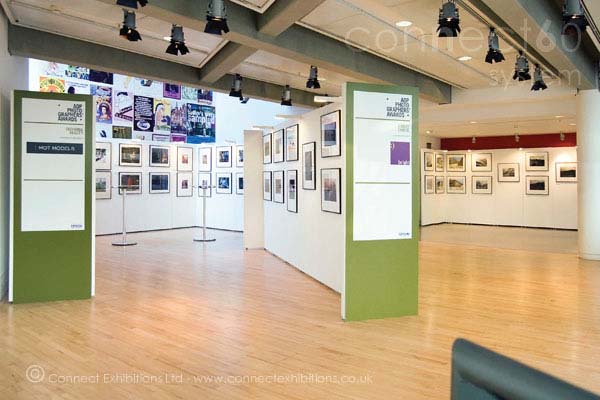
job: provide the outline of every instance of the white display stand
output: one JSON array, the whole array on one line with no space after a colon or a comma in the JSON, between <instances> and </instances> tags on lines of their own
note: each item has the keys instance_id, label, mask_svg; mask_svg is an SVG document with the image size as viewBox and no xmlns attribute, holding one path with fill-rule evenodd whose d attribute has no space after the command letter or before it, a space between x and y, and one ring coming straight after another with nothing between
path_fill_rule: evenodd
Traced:
<instances>
[{"instance_id":1,"label":"white display stand","mask_svg":"<svg viewBox=\"0 0 600 400\"><path fill-rule=\"evenodd\" d=\"M203 216L201 229L202 229L202 238L194 238L193 241L196 242L206 243L209 242L214 242L217 240L214 238L207 238L206 233L206 215L207 217L206 208L206 190L210 188L214 188L216 187L211 187L204 185L198 186L198 190L202 190L203 195L202 206L202 214Z\"/></svg>"},{"instance_id":2,"label":"white display stand","mask_svg":"<svg viewBox=\"0 0 600 400\"><path fill-rule=\"evenodd\" d=\"M122 191L122 236L121 241L111 243L113 246L122 247L129 247L137 245L137 242L127 242L126 215L126 196L128 189L129 191L129 186L116 186L115 188Z\"/></svg>"}]
</instances>

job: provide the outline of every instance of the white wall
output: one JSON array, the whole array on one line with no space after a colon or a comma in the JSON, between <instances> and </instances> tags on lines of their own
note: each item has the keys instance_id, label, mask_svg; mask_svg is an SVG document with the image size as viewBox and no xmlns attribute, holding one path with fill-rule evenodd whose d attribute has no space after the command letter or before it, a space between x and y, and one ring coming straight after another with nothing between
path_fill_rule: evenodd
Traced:
<instances>
[{"instance_id":1,"label":"white wall","mask_svg":"<svg viewBox=\"0 0 600 400\"><path fill-rule=\"evenodd\" d=\"M299 170L298 192L298 214L287 212L287 204L280 204L266 201L264 205L265 243L266 249L312 277L340 293L343 289L345 242L345 201L342 197L342 215L328 213L321 211L320 170L324 168L342 168L342 181L345 182L345 114L343 104L332 104L305 114L300 121L289 121L276 127L277 130L299 123L299 148L301 153L302 143L316 142L317 152L316 156L317 190L313 191L303 190L301 174L302 164L300 155L300 161L264 165L264 171ZM342 110L342 157L321 158L320 117L335 110Z\"/></svg>"},{"instance_id":2,"label":"white wall","mask_svg":"<svg viewBox=\"0 0 600 400\"><path fill-rule=\"evenodd\" d=\"M577 162L576 148L544 148L542 149L526 149L482 150L478 153L493 153L493 168L491 173L471 172L471 152L449 152L444 154L462 153L467 155L467 173L448 173L424 172L423 161L421 165L422 226L440 223L458 223L570 229L577 229L577 183L556 183L555 162ZM445 176L467 176L467 194L424 194L424 175ZM526 152L549 152L549 171L535 172L525 171L525 162ZM549 176L549 196L537 196L526 195L526 176ZM520 182L516 183L498 182L498 163L520 163ZM472 194L472 176L493 176L493 195Z\"/></svg>"}]
</instances>

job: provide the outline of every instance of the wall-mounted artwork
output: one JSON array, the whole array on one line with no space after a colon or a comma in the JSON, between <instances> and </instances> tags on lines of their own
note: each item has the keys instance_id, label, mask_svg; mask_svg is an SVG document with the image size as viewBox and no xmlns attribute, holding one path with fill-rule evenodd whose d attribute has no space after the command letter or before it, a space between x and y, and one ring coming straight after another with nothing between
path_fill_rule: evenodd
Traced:
<instances>
[{"instance_id":1,"label":"wall-mounted artwork","mask_svg":"<svg viewBox=\"0 0 600 400\"><path fill-rule=\"evenodd\" d=\"M111 185L111 171L101 171L96 173L95 190L97 200L104 199L111 199L111 192L112 194Z\"/></svg>"},{"instance_id":2,"label":"wall-mounted artwork","mask_svg":"<svg viewBox=\"0 0 600 400\"><path fill-rule=\"evenodd\" d=\"M199 197L205 197L205 193L207 198L212 197L212 173L199 173L198 176L198 187L199 185L198 194Z\"/></svg>"},{"instance_id":3,"label":"wall-mounted artwork","mask_svg":"<svg viewBox=\"0 0 600 400\"><path fill-rule=\"evenodd\" d=\"M285 132L286 132L286 157L287 161L298 161L299 157L299 125L293 125L295 126L288 127Z\"/></svg>"},{"instance_id":4,"label":"wall-mounted artwork","mask_svg":"<svg viewBox=\"0 0 600 400\"><path fill-rule=\"evenodd\" d=\"M142 173L121 172L119 175L119 194L122 194L124 188L126 189L127 195L134 194L142 194Z\"/></svg>"},{"instance_id":5,"label":"wall-mounted artwork","mask_svg":"<svg viewBox=\"0 0 600 400\"><path fill-rule=\"evenodd\" d=\"M272 148L273 155L273 163L279 163L284 161L284 130L273 132L272 141L273 150Z\"/></svg>"},{"instance_id":6,"label":"wall-mounted artwork","mask_svg":"<svg viewBox=\"0 0 600 400\"><path fill-rule=\"evenodd\" d=\"M526 176L526 195L549 195L549 176Z\"/></svg>"},{"instance_id":7,"label":"wall-mounted artwork","mask_svg":"<svg viewBox=\"0 0 600 400\"><path fill-rule=\"evenodd\" d=\"M170 173L150 173L150 194L165 194L170 192Z\"/></svg>"},{"instance_id":8,"label":"wall-mounted artwork","mask_svg":"<svg viewBox=\"0 0 600 400\"><path fill-rule=\"evenodd\" d=\"M114 95L113 120L113 124L119 125L132 126L134 119L134 97L132 92L122 91L115 91Z\"/></svg>"},{"instance_id":9,"label":"wall-mounted artwork","mask_svg":"<svg viewBox=\"0 0 600 400\"><path fill-rule=\"evenodd\" d=\"M218 173L216 174L216 178L217 184L216 193L221 194L232 194L232 174L230 173Z\"/></svg>"},{"instance_id":10,"label":"wall-mounted artwork","mask_svg":"<svg viewBox=\"0 0 600 400\"><path fill-rule=\"evenodd\" d=\"M112 170L112 147L111 143L98 142L96 143L95 160L95 170Z\"/></svg>"},{"instance_id":11,"label":"wall-mounted artwork","mask_svg":"<svg viewBox=\"0 0 600 400\"><path fill-rule=\"evenodd\" d=\"M287 173L287 189L286 193L287 199L287 210L294 213L298 213L298 170L288 170Z\"/></svg>"},{"instance_id":12,"label":"wall-mounted artwork","mask_svg":"<svg viewBox=\"0 0 600 400\"><path fill-rule=\"evenodd\" d=\"M341 156L341 111L340 110L321 116L321 156L322 158Z\"/></svg>"},{"instance_id":13,"label":"wall-mounted artwork","mask_svg":"<svg viewBox=\"0 0 600 400\"><path fill-rule=\"evenodd\" d=\"M466 194L466 177L454 177L450 176L452 177L447 177L447 189L446 189L448 194Z\"/></svg>"},{"instance_id":14,"label":"wall-mounted artwork","mask_svg":"<svg viewBox=\"0 0 600 400\"><path fill-rule=\"evenodd\" d=\"M435 157L435 172L445 172L445 158L444 154L436 154Z\"/></svg>"},{"instance_id":15,"label":"wall-mounted artwork","mask_svg":"<svg viewBox=\"0 0 600 400\"><path fill-rule=\"evenodd\" d=\"M485 194L490 195L493 193L492 188L493 178L490 176L472 176L472 194Z\"/></svg>"},{"instance_id":16,"label":"wall-mounted artwork","mask_svg":"<svg viewBox=\"0 0 600 400\"><path fill-rule=\"evenodd\" d=\"M231 168L232 166L231 147L229 146L225 146L221 147L217 147L216 149L217 165L216 163L217 168Z\"/></svg>"},{"instance_id":17,"label":"wall-mounted artwork","mask_svg":"<svg viewBox=\"0 0 600 400\"><path fill-rule=\"evenodd\" d=\"M424 155L424 171L434 171L435 165L434 166L435 158L435 154L430 152L425 152Z\"/></svg>"},{"instance_id":18,"label":"wall-mounted artwork","mask_svg":"<svg viewBox=\"0 0 600 400\"><path fill-rule=\"evenodd\" d=\"M333 169L321 169L321 203L322 211L331 213L342 214L341 191L341 169L337 168Z\"/></svg>"},{"instance_id":19,"label":"wall-mounted artwork","mask_svg":"<svg viewBox=\"0 0 600 400\"><path fill-rule=\"evenodd\" d=\"M264 172L263 173L263 199L266 201L272 201L272 172L270 171L266 171Z\"/></svg>"},{"instance_id":20,"label":"wall-mounted artwork","mask_svg":"<svg viewBox=\"0 0 600 400\"><path fill-rule=\"evenodd\" d=\"M445 178L442 176L436 176L435 180L436 186L436 194L445 194Z\"/></svg>"},{"instance_id":21,"label":"wall-mounted artwork","mask_svg":"<svg viewBox=\"0 0 600 400\"><path fill-rule=\"evenodd\" d=\"M122 142L119 146L119 154L120 152L119 165L122 166L137 167L141 167L142 163L142 145L138 145L122 144Z\"/></svg>"},{"instance_id":22,"label":"wall-mounted artwork","mask_svg":"<svg viewBox=\"0 0 600 400\"><path fill-rule=\"evenodd\" d=\"M273 174L273 201L277 203L284 203L285 198L284 191L284 171L274 171Z\"/></svg>"},{"instance_id":23,"label":"wall-mounted artwork","mask_svg":"<svg viewBox=\"0 0 600 400\"><path fill-rule=\"evenodd\" d=\"M533 153L526 153L526 171L549 171L549 152L535 152Z\"/></svg>"},{"instance_id":24,"label":"wall-mounted artwork","mask_svg":"<svg viewBox=\"0 0 600 400\"><path fill-rule=\"evenodd\" d=\"M239 145L235 147L236 151L236 167L239 168L243 168L244 166L244 147L243 145Z\"/></svg>"},{"instance_id":25,"label":"wall-mounted artwork","mask_svg":"<svg viewBox=\"0 0 600 400\"><path fill-rule=\"evenodd\" d=\"M203 143L214 143L216 140L216 121L215 108L210 106L187 103L188 133L187 142L196 144Z\"/></svg>"},{"instance_id":26,"label":"wall-mounted artwork","mask_svg":"<svg viewBox=\"0 0 600 400\"><path fill-rule=\"evenodd\" d=\"M212 148L210 147L202 147L198 149L199 157L199 171L202 172L212 172Z\"/></svg>"},{"instance_id":27,"label":"wall-mounted artwork","mask_svg":"<svg viewBox=\"0 0 600 400\"><path fill-rule=\"evenodd\" d=\"M177 147L177 171L184 171L188 172L193 170L193 159L194 149L190 147Z\"/></svg>"},{"instance_id":28,"label":"wall-mounted artwork","mask_svg":"<svg viewBox=\"0 0 600 400\"><path fill-rule=\"evenodd\" d=\"M498 182L520 182L520 163L499 163L498 166Z\"/></svg>"},{"instance_id":29,"label":"wall-mounted artwork","mask_svg":"<svg viewBox=\"0 0 600 400\"><path fill-rule=\"evenodd\" d=\"M471 172L492 172L492 153L472 153L471 164Z\"/></svg>"},{"instance_id":30,"label":"wall-mounted artwork","mask_svg":"<svg viewBox=\"0 0 600 400\"><path fill-rule=\"evenodd\" d=\"M134 125L133 127L135 131L152 133L154 130L154 125L155 121L154 116L154 101L152 97L140 96L135 95L134 98Z\"/></svg>"},{"instance_id":31,"label":"wall-mounted artwork","mask_svg":"<svg viewBox=\"0 0 600 400\"><path fill-rule=\"evenodd\" d=\"M316 142L310 142L302 145L302 160L303 188L305 190L316 190Z\"/></svg>"},{"instance_id":32,"label":"wall-mounted artwork","mask_svg":"<svg viewBox=\"0 0 600 400\"><path fill-rule=\"evenodd\" d=\"M263 164L268 164L272 163L272 136L270 133L263 136Z\"/></svg>"},{"instance_id":33,"label":"wall-mounted artwork","mask_svg":"<svg viewBox=\"0 0 600 400\"><path fill-rule=\"evenodd\" d=\"M578 179L577 172L577 168L578 166L576 162L560 162L555 164L556 172L556 183L577 183Z\"/></svg>"},{"instance_id":34,"label":"wall-mounted artwork","mask_svg":"<svg viewBox=\"0 0 600 400\"><path fill-rule=\"evenodd\" d=\"M170 148L166 146L159 146L149 145L150 157L150 167L170 167Z\"/></svg>"},{"instance_id":35,"label":"wall-mounted artwork","mask_svg":"<svg viewBox=\"0 0 600 400\"><path fill-rule=\"evenodd\" d=\"M435 192L435 177L433 176L425 176L424 183L424 193L427 194L434 194Z\"/></svg>"},{"instance_id":36,"label":"wall-mounted artwork","mask_svg":"<svg viewBox=\"0 0 600 400\"><path fill-rule=\"evenodd\" d=\"M466 172L466 154L446 154L446 168L447 172Z\"/></svg>"},{"instance_id":37,"label":"wall-mounted artwork","mask_svg":"<svg viewBox=\"0 0 600 400\"><path fill-rule=\"evenodd\" d=\"M239 195L244 195L244 174L242 173L236 173L236 194Z\"/></svg>"},{"instance_id":38,"label":"wall-mounted artwork","mask_svg":"<svg viewBox=\"0 0 600 400\"><path fill-rule=\"evenodd\" d=\"M193 174L190 172L178 172L177 175L177 197L193 197Z\"/></svg>"}]
</instances>

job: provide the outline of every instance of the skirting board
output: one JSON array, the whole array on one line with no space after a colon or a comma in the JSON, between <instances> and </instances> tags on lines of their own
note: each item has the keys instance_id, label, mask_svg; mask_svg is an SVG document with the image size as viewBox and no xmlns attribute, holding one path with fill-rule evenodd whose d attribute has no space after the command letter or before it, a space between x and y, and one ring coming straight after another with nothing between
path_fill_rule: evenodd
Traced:
<instances>
[{"instance_id":1,"label":"skirting board","mask_svg":"<svg viewBox=\"0 0 600 400\"><path fill-rule=\"evenodd\" d=\"M424 225L421 225L421 227L427 227L443 225L454 225L477 226L499 227L512 228L531 229L546 230L562 231L577 232L578 229L554 228L542 227L529 226L507 225L497 225L474 223L461 223L443 222L438 223Z\"/></svg>"},{"instance_id":2,"label":"skirting board","mask_svg":"<svg viewBox=\"0 0 600 400\"><path fill-rule=\"evenodd\" d=\"M144 231L127 231L127 234L143 233L150 232L154 232L169 231L176 230L202 228L201 226L190 226L186 227L182 227L166 229L142 230ZM238 233L243 233L243 231L231 230L224 229L220 228L215 228L207 227L206 230L211 230L227 232ZM122 232L116 232L118 233L103 234L99 234L95 235L96 237L111 236L117 236L122 234Z\"/></svg>"}]
</instances>

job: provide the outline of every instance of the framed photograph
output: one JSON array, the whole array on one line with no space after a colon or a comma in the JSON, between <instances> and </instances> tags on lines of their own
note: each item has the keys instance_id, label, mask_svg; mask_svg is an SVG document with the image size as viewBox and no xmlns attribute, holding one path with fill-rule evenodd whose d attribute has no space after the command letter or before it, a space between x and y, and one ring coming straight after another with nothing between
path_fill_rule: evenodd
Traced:
<instances>
[{"instance_id":1,"label":"framed photograph","mask_svg":"<svg viewBox=\"0 0 600 400\"><path fill-rule=\"evenodd\" d=\"M96 173L95 186L96 199L98 200L107 199L111 199L112 190L111 185L111 171L101 171Z\"/></svg>"},{"instance_id":2,"label":"framed photograph","mask_svg":"<svg viewBox=\"0 0 600 400\"><path fill-rule=\"evenodd\" d=\"M120 154L119 165L124 166L141 167L142 165L141 155L142 149L142 145L132 144L125 144L121 143L119 146Z\"/></svg>"},{"instance_id":3,"label":"framed photograph","mask_svg":"<svg viewBox=\"0 0 600 400\"><path fill-rule=\"evenodd\" d=\"M244 195L244 173L236 173L236 194L239 195Z\"/></svg>"},{"instance_id":4,"label":"framed photograph","mask_svg":"<svg viewBox=\"0 0 600 400\"><path fill-rule=\"evenodd\" d=\"M212 172L212 147L201 147L198 149L199 171L202 172Z\"/></svg>"},{"instance_id":5,"label":"framed photograph","mask_svg":"<svg viewBox=\"0 0 600 400\"><path fill-rule=\"evenodd\" d=\"M549 176L526 176L526 195L549 195Z\"/></svg>"},{"instance_id":6,"label":"framed photograph","mask_svg":"<svg viewBox=\"0 0 600 400\"><path fill-rule=\"evenodd\" d=\"M333 169L321 169L321 193L322 199L321 203L322 211L331 213L342 214L341 193L341 169L337 168Z\"/></svg>"},{"instance_id":7,"label":"framed photograph","mask_svg":"<svg viewBox=\"0 0 600 400\"><path fill-rule=\"evenodd\" d=\"M427 194L435 194L435 177L433 176L425 176L424 183L424 193Z\"/></svg>"},{"instance_id":8,"label":"framed photograph","mask_svg":"<svg viewBox=\"0 0 600 400\"><path fill-rule=\"evenodd\" d=\"M98 142L96 143L95 166L95 170L112 170L112 147L111 143Z\"/></svg>"},{"instance_id":9,"label":"framed photograph","mask_svg":"<svg viewBox=\"0 0 600 400\"><path fill-rule=\"evenodd\" d=\"M177 197L193 197L193 174L190 172L177 172Z\"/></svg>"},{"instance_id":10,"label":"framed photograph","mask_svg":"<svg viewBox=\"0 0 600 400\"><path fill-rule=\"evenodd\" d=\"M293 213L298 213L298 170L287 170L287 189L286 193L287 199L287 210Z\"/></svg>"},{"instance_id":11,"label":"framed photograph","mask_svg":"<svg viewBox=\"0 0 600 400\"><path fill-rule=\"evenodd\" d=\"M266 171L264 172L263 173L263 199L266 201L272 201L272 172L270 171Z\"/></svg>"},{"instance_id":12,"label":"framed photograph","mask_svg":"<svg viewBox=\"0 0 600 400\"><path fill-rule=\"evenodd\" d=\"M447 172L466 172L466 154L446 154L446 168Z\"/></svg>"},{"instance_id":13,"label":"framed photograph","mask_svg":"<svg viewBox=\"0 0 600 400\"><path fill-rule=\"evenodd\" d=\"M299 161L299 126L297 123L296 125L286 128L286 161Z\"/></svg>"},{"instance_id":14,"label":"framed photograph","mask_svg":"<svg viewBox=\"0 0 600 400\"><path fill-rule=\"evenodd\" d=\"M194 149L190 147L177 147L177 159L178 157L177 164L177 170L182 171L191 172L193 169L193 159Z\"/></svg>"},{"instance_id":15,"label":"framed photograph","mask_svg":"<svg viewBox=\"0 0 600 400\"><path fill-rule=\"evenodd\" d=\"M163 194L170 193L170 173L150 173L150 194Z\"/></svg>"},{"instance_id":16,"label":"framed photograph","mask_svg":"<svg viewBox=\"0 0 600 400\"><path fill-rule=\"evenodd\" d=\"M302 186L304 190L316 190L316 142L310 142L302 145L302 162L303 182L303 186Z\"/></svg>"},{"instance_id":17,"label":"framed photograph","mask_svg":"<svg viewBox=\"0 0 600 400\"><path fill-rule=\"evenodd\" d=\"M127 188L127 195L134 194L142 194L142 173L120 172L119 175L119 186ZM119 189L119 194L122 194L123 189Z\"/></svg>"},{"instance_id":18,"label":"framed photograph","mask_svg":"<svg viewBox=\"0 0 600 400\"><path fill-rule=\"evenodd\" d=\"M578 183L577 168L578 166L576 162L575 163L571 162L563 162L555 164L556 172L556 183Z\"/></svg>"},{"instance_id":19,"label":"framed photograph","mask_svg":"<svg viewBox=\"0 0 600 400\"><path fill-rule=\"evenodd\" d=\"M424 155L424 171L434 171L435 165L434 166L435 158L435 154L430 152L425 152Z\"/></svg>"},{"instance_id":20,"label":"framed photograph","mask_svg":"<svg viewBox=\"0 0 600 400\"><path fill-rule=\"evenodd\" d=\"M232 194L232 174L230 173L217 173L216 176L217 184L216 193L219 194Z\"/></svg>"},{"instance_id":21,"label":"framed photograph","mask_svg":"<svg viewBox=\"0 0 600 400\"><path fill-rule=\"evenodd\" d=\"M273 140L273 163L277 163L284 162L284 131L283 129L273 133L272 142Z\"/></svg>"},{"instance_id":22,"label":"framed photograph","mask_svg":"<svg viewBox=\"0 0 600 400\"><path fill-rule=\"evenodd\" d=\"M446 189L448 194L466 194L466 177L454 177L450 176L452 177L447 177L447 189Z\"/></svg>"},{"instance_id":23,"label":"framed photograph","mask_svg":"<svg viewBox=\"0 0 600 400\"><path fill-rule=\"evenodd\" d=\"M244 166L244 147L243 145L239 145L235 147L236 149L236 167L239 168L243 168Z\"/></svg>"},{"instance_id":24,"label":"framed photograph","mask_svg":"<svg viewBox=\"0 0 600 400\"><path fill-rule=\"evenodd\" d=\"M472 194L483 194L490 195L493 193L492 188L493 178L490 176L472 176Z\"/></svg>"},{"instance_id":25,"label":"framed photograph","mask_svg":"<svg viewBox=\"0 0 600 400\"><path fill-rule=\"evenodd\" d=\"M150 167L170 167L170 148L166 146L161 146L151 145L149 146L150 156Z\"/></svg>"},{"instance_id":26,"label":"framed photograph","mask_svg":"<svg viewBox=\"0 0 600 400\"><path fill-rule=\"evenodd\" d=\"M223 147L217 147L216 150L216 154L217 160L216 164L217 168L231 168L232 166L231 147L229 146L225 146Z\"/></svg>"},{"instance_id":27,"label":"framed photograph","mask_svg":"<svg viewBox=\"0 0 600 400\"><path fill-rule=\"evenodd\" d=\"M213 174L209 173L202 172L198 174L198 185L199 187L198 192L198 196L200 197L204 197L204 193L206 193L206 197L208 198L212 197L212 175ZM206 191L205 191L201 188L206 187Z\"/></svg>"},{"instance_id":28,"label":"framed photograph","mask_svg":"<svg viewBox=\"0 0 600 400\"><path fill-rule=\"evenodd\" d=\"M270 133L268 134L263 136L263 164L268 164L272 163L272 134Z\"/></svg>"},{"instance_id":29,"label":"framed photograph","mask_svg":"<svg viewBox=\"0 0 600 400\"><path fill-rule=\"evenodd\" d=\"M520 163L502 163L498 165L498 182L520 182Z\"/></svg>"},{"instance_id":30,"label":"framed photograph","mask_svg":"<svg viewBox=\"0 0 600 400\"><path fill-rule=\"evenodd\" d=\"M445 155L443 154L436 154L435 157L435 172L445 172Z\"/></svg>"},{"instance_id":31,"label":"framed photograph","mask_svg":"<svg viewBox=\"0 0 600 400\"><path fill-rule=\"evenodd\" d=\"M492 163L493 157L492 153L472 153L471 166L471 172L492 172Z\"/></svg>"},{"instance_id":32,"label":"framed photograph","mask_svg":"<svg viewBox=\"0 0 600 400\"><path fill-rule=\"evenodd\" d=\"M283 204L285 199L284 190L284 171L274 171L273 174L273 200L275 203L279 203Z\"/></svg>"},{"instance_id":33,"label":"framed photograph","mask_svg":"<svg viewBox=\"0 0 600 400\"><path fill-rule=\"evenodd\" d=\"M321 157L323 158L341 156L341 111L340 110L321 116Z\"/></svg>"},{"instance_id":34,"label":"framed photograph","mask_svg":"<svg viewBox=\"0 0 600 400\"><path fill-rule=\"evenodd\" d=\"M445 194L445 178L442 176L436 176L435 178L436 190L435 188L436 194Z\"/></svg>"},{"instance_id":35,"label":"framed photograph","mask_svg":"<svg viewBox=\"0 0 600 400\"><path fill-rule=\"evenodd\" d=\"M535 152L533 153L526 153L526 171L549 171L549 162L548 164L549 156L549 152Z\"/></svg>"}]
</instances>

